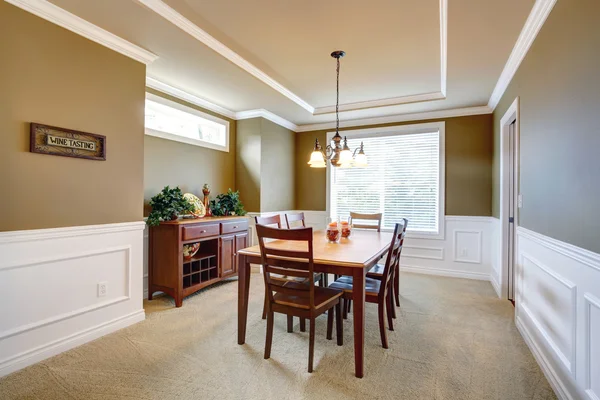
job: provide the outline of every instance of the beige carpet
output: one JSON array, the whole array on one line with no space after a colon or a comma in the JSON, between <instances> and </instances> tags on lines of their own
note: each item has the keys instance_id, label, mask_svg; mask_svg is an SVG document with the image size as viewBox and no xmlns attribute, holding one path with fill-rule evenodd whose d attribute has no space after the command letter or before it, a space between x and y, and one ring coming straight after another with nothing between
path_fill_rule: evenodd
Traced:
<instances>
[{"instance_id":1,"label":"beige carpet","mask_svg":"<svg viewBox=\"0 0 600 400\"><path fill-rule=\"evenodd\" d=\"M354 377L351 316L344 324L345 345L341 347L325 339L326 318L318 319L314 374L307 373L308 334L299 332L297 321L294 334L287 334L285 316L276 315L272 356L270 360L263 360L265 324L260 318L263 296L262 276L254 273L252 277L247 343L242 346L236 345L237 281L226 282L187 298L182 308L176 309L170 298L162 297L145 304L147 315L146 321L102 338L8 376L0 381L0 399L328 399L552 399L556 398L513 323L513 307L509 302L498 300L488 282L426 276L404 273L402 277L402 305L394 332L389 332L390 349L384 350L380 345L375 305L367 304L366 330L366 375L362 380Z\"/></svg>"}]
</instances>

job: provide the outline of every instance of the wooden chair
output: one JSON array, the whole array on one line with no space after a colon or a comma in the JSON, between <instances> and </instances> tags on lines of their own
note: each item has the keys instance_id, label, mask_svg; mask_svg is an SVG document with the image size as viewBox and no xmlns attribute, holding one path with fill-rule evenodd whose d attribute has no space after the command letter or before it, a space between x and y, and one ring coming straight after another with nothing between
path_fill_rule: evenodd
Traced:
<instances>
[{"instance_id":1,"label":"wooden chair","mask_svg":"<svg viewBox=\"0 0 600 400\"><path fill-rule=\"evenodd\" d=\"M393 308L393 300L391 295L394 273L400 258L405 233L401 224L396 224L392 240L388 251L382 280L379 280L367 277L365 281L365 288L366 294L365 301L371 303L376 303L378 307L380 335L383 348L388 348L387 334L385 324L385 316L387 308L387 319L390 330L393 330L393 320L392 316ZM344 291L344 300L346 302L352 298L353 284L352 277L342 276L328 287Z\"/></svg>"},{"instance_id":2,"label":"wooden chair","mask_svg":"<svg viewBox=\"0 0 600 400\"><path fill-rule=\"evenodd\" d=\"M260 246L264 279L268 297L268 307L267 328L264 359L270 358L273 333L274 312L288 315L288 320L293 316L309 319L310 324L309 345L308 372L313 372L313 367L315 332L315 318L328 311L327 339L331 341L334 312L335 307L337 344L341 346L343 342L343 332L341 302L342 292L338 290L316 286L312 278L314 274L313 253L313 228L305 228L290 230L272 228L258 224L256 228ZM264 239L274 239L301 242L305 243L292 250L285 250L268 247ZM279 276L292 276L301 278L309 284L299 284L295 282L272 279L272 275Z\"/></svg>"},{"instance_id":3,"label":"wooden chair","mask_svg":"<svg viewBox=\"0 0 600 400\"><path fill-rule=\"evenodd\" d=\"M370 214L364 214L360 213L350 212L349 224L350 224L352 228L361 229L370 229L380 231L381 229L382 213ZM362 221L376 221L376 223L371 222L367 224L361 223L356 223L355 220Z\"/></svg>"},{"instance_id":4,"label":"wooden chair","mask_svg":"<svg viewBox=\"0 0 600 400\"><path fill-rule=\"evenodd\" d=\"M275 226L279 229L283 228L282 227L281 218L279 214L265 217L255 216L255 221L256 225L271 226L271 225ZM325 280L324 274L316 273L314 277L315 281L319 282L320 286L325 287L329 284ZM273 276L272 279L278 279L288 281L295 281L298 283L306 283L296 277L281 276L279 277ZM263 308L262 319L267 319L267 297L265 294L265 299ZM288 331L291 332L293 331L293 319L288 317ZM300 331L305 332L306 328L304 319L300 319ZM289 223L287 223L287 214L286 216L286 223L289 227Z\"/></svg>"},{"instance_id":5,"label":"wooden chair","mask_svg":"<svg viewBox=\"0 0 600 400\"><path fill-rule=\"evenodd\" d=\"M400 307L399 294L399 261L394 274L394 283L392 287L393 293L393 297L395 300L396 306ZM381 264L377 264L367 272L367 277L375 279L382 280L384 275L384 270L385 266ZM408 221L406 218L402 218L403 224L403 233L406 234L406 232ZM395 309L393 315L395 319Z\"/></svg>"},{"instance_id":6,"label":"wooden chair","mask_svg":"<svg viewBox=\"0 0 600 400\"><path fill-rule=\"evenodd\" d=\"M293 229L292 224L294 222L300 221L300 225L295 227L306 227L304 213L300 212L302 213L290 214L285 214L286 223L288 229Z\"/></svg>"}]
</instances>

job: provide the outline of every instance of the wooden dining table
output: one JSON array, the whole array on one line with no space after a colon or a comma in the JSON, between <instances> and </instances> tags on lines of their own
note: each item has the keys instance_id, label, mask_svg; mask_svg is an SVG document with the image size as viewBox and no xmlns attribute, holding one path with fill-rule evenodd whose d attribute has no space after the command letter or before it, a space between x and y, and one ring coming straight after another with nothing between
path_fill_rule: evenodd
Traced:
<instances>
[{"instance_id":1,"label":"wooden dining table","mask_svg":"<svg viewBox=\"0 0 600 400\"><path fill-rule=\"evenodd\" d=\"M338 243L329 243L323 230L318 230L313 232L313 255L315 272L353 276L353 317L355 364L355 375L361 379L364 375L364 341L365 319L365 280L367 271L375 265L387 251L392 238L392 233L361 230L353 230L349 238L342 238ZM243 345L245 341L248 309L249 287L251 274L250 269L250 264L261 264L261 256L260 249L258 245L242 249L237 252L238 262L238 344ZM306 250L306 243L279 240L267 243L269 247L291 250ZM269 265L277 265L278 259L269 259Z\"/></svg>"}]
</instances>

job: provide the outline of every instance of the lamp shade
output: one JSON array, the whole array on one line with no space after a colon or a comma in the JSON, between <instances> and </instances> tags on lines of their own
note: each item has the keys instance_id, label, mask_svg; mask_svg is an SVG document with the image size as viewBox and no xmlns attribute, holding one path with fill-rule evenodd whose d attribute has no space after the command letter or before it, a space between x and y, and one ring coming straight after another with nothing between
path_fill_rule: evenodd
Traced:
<instances>
[{"instance_id":1,"label":"lamp shade","mask_svg":"<svg viewBox=\"0 0 600 400\"><path fill-rule=\"evenodd\" d=\"M307 163L312 166L314 164L325 164L325 160L321 151L315 150L311 153L310 161Z\"/></svg>"},{"instance_id":2,"label":"lamp shade","mask_svg":"<svg viewBox=\"0 0 600 400\"><path fill-rule=\"evenodd\" d=\"M339 162L340 166L342 164L348 164L352 162L352 153L349 149L345 149L340 152Z\"/></svg>"},{"instance_id":3,"label":"lamp shade","mask_svg":"<svg viewBox=\"0 0 600 400\"><path fill-rule=\"evenodd\" d=\"M357 167L364 167L368 166L367 160L367 156L363 153L360 153L356 155L356 156L354 164Z\"/></svg>"}]
</instances>

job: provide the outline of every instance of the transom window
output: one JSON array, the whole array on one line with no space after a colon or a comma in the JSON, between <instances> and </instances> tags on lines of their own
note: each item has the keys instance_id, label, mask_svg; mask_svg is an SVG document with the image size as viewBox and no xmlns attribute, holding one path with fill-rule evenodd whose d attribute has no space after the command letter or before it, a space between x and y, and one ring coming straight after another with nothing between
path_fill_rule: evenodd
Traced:
<instances>
[{"instance_id":1,"label":"transom window","mask_svg":"<svg viewBox=\"0 0 600 400\"><path fill-rule=\"evenodd\" d=\"M348 136L348 144L350 148L359 148L362 141L368 158L368 166L364 168L341 168L329 167L329 210L332 217L348 218L350 212L369 213L383 213L382 228L386 230L393 230L394 224L405 218L409 219L408 230L412 236L435 237L443 237L444 195L444 123L436 123L342 132Z\"/></svg>"},{"instance_id":2,"label":"transom window","mask_svg":"<svg viewBox=\"0 0 600 400\"><path fill-rule=\"evenodd\" d=\"M180 142L229 152L229 122L186 106L151 94L147 94L145 108L145 122L146 134Z\"/></svg>"}]
</instances>

